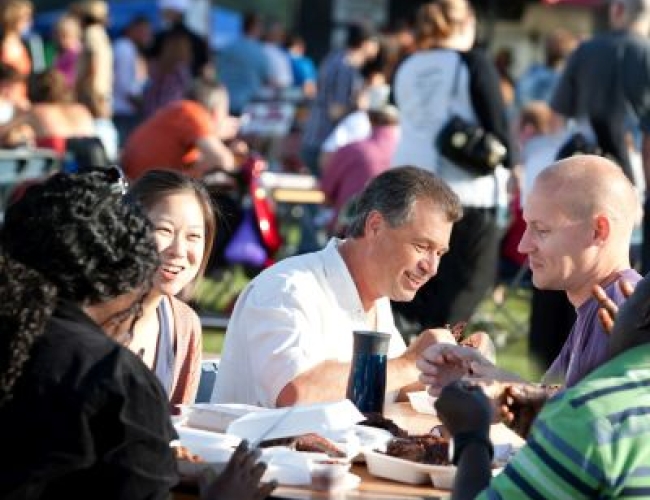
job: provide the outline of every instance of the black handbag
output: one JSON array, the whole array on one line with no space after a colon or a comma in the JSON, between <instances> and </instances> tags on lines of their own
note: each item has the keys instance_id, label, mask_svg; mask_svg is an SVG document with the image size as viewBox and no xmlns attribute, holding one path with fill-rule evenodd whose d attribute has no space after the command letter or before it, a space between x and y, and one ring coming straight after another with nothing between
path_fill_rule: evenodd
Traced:
<instances>
[{"instance_id":1,"label":"black handbag","mask_svg":"<svg viewBox=\"0 0 650 500\"><path fill-rule=\"evenodd\" d=\"M492 174L497 166L502 163L506 156L508 150L499 139L493 134L484 130L480 125L472 123L455 114L450 113L451 117L438 133L434 142L435 146L441 155L456 165L477 176ZM458 81L461 63L459 59L448 104L448 108L458 94Z\"/></svg>"}]
</instances>

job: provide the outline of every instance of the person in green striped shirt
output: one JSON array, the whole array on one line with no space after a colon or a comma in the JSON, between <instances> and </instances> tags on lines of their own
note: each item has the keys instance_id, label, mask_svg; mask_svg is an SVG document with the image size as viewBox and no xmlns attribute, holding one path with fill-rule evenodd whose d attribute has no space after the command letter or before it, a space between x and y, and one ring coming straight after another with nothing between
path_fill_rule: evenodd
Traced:
<instances>
[{"instance_id":1,"label":"person in green striped shirt","mask_svg":"<svg viewBox=\"0 0 650 500\"><path fill-rule=\"evenodd\" d=\"M491 444L488 437L492 413L490 403L483 391L469 381L461 380L446 386L435 404L438 415L454 437L454 461L458 468L452 499L525 499L650 498L650 369L650 275L638 283L635 291L621 307L614 324L609 343L610 359L576 385L558 394L547 402L534 423L526 444L498 476L490 478Z\"/></svg>"}]
</instances>

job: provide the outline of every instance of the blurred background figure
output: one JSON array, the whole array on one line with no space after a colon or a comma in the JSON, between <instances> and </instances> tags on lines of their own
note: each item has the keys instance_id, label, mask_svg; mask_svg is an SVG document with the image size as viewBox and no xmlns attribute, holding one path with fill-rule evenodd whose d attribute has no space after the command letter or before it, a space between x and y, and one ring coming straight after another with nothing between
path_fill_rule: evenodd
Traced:
<instances>
[{"instance_id":1,"label":"blurred background figure","mask_svg":"<svg viewBox=\"0 0 650 500\"><path fill-rule=\"evenodd\" d=\"M112 161L117 160L119 149L119 141L117 131L112 121L113 61L112 47L107 30L108 18L108 3L102 0L83 0L71 5L71 12L79 18L82 29L83 50L78 62L78 72L76 88L76 97L79 102L86 106L93 116L96 135L100 137L108 158Z\"/></svg>"},{"instance_id":2,"label":"blurred background figure","mask_svg":"<svg viewBox=\"0 0 650 500\"><path fill-rule=\"evenodd\" d=\"M513 55L511 49L507 47L505 47L498 50L494 58L494 63L499 75L499 81L501 94L505 105L511 111L515 101L515 80L512 74Z\"/></svg>"},{"instance_id":3,"label":"blurred background figure","mask_svg":"<svg viewBox=\"0 0 650 500\"><path fill-rule=\"evenodd\" d=\"M386 62L386 73L387 81L392 82L395 70L404 59L417 50L414 30L411 23L404 19L397 19L390 24L382 34L382 48L385 54Z\"/></svg>"},{"instance_id":4,"label":"blurred background figure","mask_svg":"<svg viewBox=\"0 0 650 500\"><path fill-rule=\"evenodd\" d=\"M311 173L318 176L318 160L323 142L333 129L336 123L356 107L356 101L363 84L363 79L360 70L364 63L377 55L378 45L371 32L363 26L356 24L348 26L346 45L343 49L333 49L319 65L317 87L317 94L310 108L309 116L304 128L302 140L302 156Z\"/></svg>"},{"instance_id":5,"label":"blurred background figure","mask_svg":"<svg viewBox=\"0 0 650 500\"><path fill-rule=\"evenodd\" d=\"M253 12L249 12L244 15L242 36L231 42L218 52L218 71L219 79L227 88L230 101L230 114L240 116L245 107L252 99L256 97L264 86L271 82L271 66L260 40L263 28L261 18Z\"/></svg>"},{"instance_id":6,"label":"blurred background figure","mask_svg":"<svg viewBox=\"0 0 650 500\"><path fill-rule=\"evenodd\" d=\"M165 38L172 33L183 32L189 40L191 48L190 51L191 56L190 69L193 77L207 76L206 72L211 71L211 61L208 43L206 39L189 28L185 21L185 15L190 4L190 0L158 0L158 6L163 24L163 29L156 35L148 57L153 59L157 58L164 44Z\"/></svg>"},{"instance_id":7,"label":"blurred background figure","mask_svg":"<svg viewBox=\"0 0 650 500\"><path fill-rule=\"evenodd\" d=\"M544 45L544 61L531 64L518 79L516 86L516 103L520 108L530 101L542 101L549 103L567 58L578 44L578 37L573 33L564 29L556 29L546 37Z\"/></svg>"},{"instance_id":8,"label":"blurred background figure","mask_svg":"<svg viewBox=\"0 0 650 500\"><path fill-rule=\"evenodd\" d=\"M55 28L55 42L57 51L53 65L65 78L67 85L74 90L76 84L78 69L78 61L82 51L82 46L81 27L77 18L69 14L64 14L57 22Z\"/></svg>"},{"instance_id":9,"label":"blurred background figure","mask_svg":"<svg viewBox=\"0 0 650 500\"><path fill-rule=\"evenodd\" d=\"M126 174L131 179L137 179L149 170L164 168L180 170L190 176L200 178L209 171L218 168L228 171L235 170L235 161L233 153L226 147L221 139L221 130L228 117L228 94L224 87L200 78L192 84L184 99L166 105L140 124L129 137L122 152L121 161Z\"/></svg>"},{"instance_id":10,"label":"blurred background figure","mask_svg":"<svg viewBox=\"0 0 650 500\"><path fill-rule=\"evenodd\" d=\"M399 131L398 125L399 121L397 109L385 101L371 104L367 111L371 127L369 137L346 145L340 148L332 155L324 166L320 186L326 196L327 203L334 208L328 228L329 235L344 238L348 226L347 222L352 219L354 199L372 179L389 168L391 159L397 146ZM351 212L346 217L345 211Z\"/></svg>"},{"instance_id":11,"label":"blurred background figure","mask_svg":"<svg viewBox=\"0 0 650 500\"><path fill-rule=\"evenodd\" d=\"M288 88L293 85L293 73L289 56L284 48L286 41L286 31L281 22L273 20L267 26L263 38L263 47L269 64L270 78L270 85L273 90L280 90Z\"/></svg>"},{"instance_id":12,"label":"blurred background figure","mask_svg":"<svg viewBox=\"0 0 650 500\"><path fill-rule=\"evenodd\" d=\"M0 62L0 125L7 123L13 118L16 113L29 108L29 103L27 97L24 93L25 83L26 78L11 66ZM9 144L3 142L4 147Z\"/></svg>"},{"instance_id":13,"label":"blurred background figure","mask_svg":"<svg viewBox=\"0 0 650 500\"><path fill-rule=\"evenodd\" d=\"M171 28L166 35L161 43L160 49L156 57L150 61L149 70L149 78L144 88L143 95L143 116L147 118L166 105L182 99L192 82L191 61L192 63L191 42L184 29Z\"/></svg>"},{"instance_id":14,"label":"blurred background figure","mask_svg":"<svg viewBox=\"0 0 650 500\"><path fill-rule=\"evenodd\" d=\"M125 144L126 139L141 119L142 113L142 96L144 87L148 79L148 71L145 53L152 40L152 30L150 21L145 16L137 16L130 21L124 29L122 35L116 39L113 45L114 59L113 106L113 121L118 131L120 148Z\"/></svg>"},{"instance_id":15,"label":"blurred background figure","mask_svg":"<svg viewBox=\"0 0 650 500\"><path fill-rule=\"evenodd\" d=\"M32 62L28 51L23 41L23 36L28 33L31 27L33 14L33 6L31 1L27 0L3 0L0 4L0 61L11 66L19 73L25 77L25 83L32 70ZM27 95L26 82L23 87L23 96Z\"/></svg>"},{"instance_id":16,"label":"blurred background figure","mask_svg":"<svg viewBox=\"0 0 650 500\"><path fill-rule=\"evenodd\" d=\"M293 86L301 90L305 98L310 99L314 97L316 92L316 77L317 79L316 69L313 60L305 54L305 44L304 40L300 35L294 34L288 34L285 43L285 47L288 54L292 70Z\"/></svg>"},{"instance_id":17,"label":"blurred background figure","mask_svg":"<svg viewBox=\"0 0 650 500\"><path fill-rule=\"evenodd\" d=\"M473 48L476 34L476 17L467 0L437 0L423 4L417 12L416 29L417 51L402 62L395 75L393 92L400 114L401 138L392 161L392 166L414 165L431 171L443 178L459 197L463 207L463 218L453 226L448 253L441 262L437 276L421 287L412 302L395 302L393 308L404 332L417 333L423 329L468 320L495 282L501 231L497 225L497 207L506 205L506 183L512 163L512 152L508 119L499 84L499 74L492 61L483 51ZM492 175L477 175L441 156L432 143L452 114L457 114L494 134L506 147L509 153L504 162Z\"/></svg>"},{"instance_id":18,"label":"blurred background figure","mask_svg":"<svg viewBox=\"0 0 650 500\"><path fill-rule=\"evenodd\" d=\"M369 109L380 110L388 103L390 92L390 87L387 83L384 54L380 51L377 57L369 60L361 67L360 72L363 77L363 86L357 95L356 106L340 119L322 144L319 160L319 169L321 176L326 166L329 162L330 157L339 149L348 144L370 137L372 127L369 115Z\"/></svg>"},{"instance_id":19,"label":"blurred background figure","mask_svg":"<svg viewBox=\"0 0 650 500\"><path fill-rule=\"evenodd\" d=\"M18 127L26 125L32 130L34 144L38 147L52 149L62 157L66 154L68 139L90 137L97 136L92 115L86 106L75 101L63 75L53 67L43 72L32 75L29 81L29 97L32 104L30 108L16 113L12 120L1 128L0 135L4 138Z\"/></svg>"},{"instance_id":20,"label":"blurred background figure","mask_svg":"<svg viewBox=\"0 0 650 500\"><path fill-rule=\"evenodd\" d=\"M110 118L112 111L111 106L113 79L113 57L112 48L106 28L108 21L108 4L102 0L85 0L71 5L71 10L79 19L82 29L83 50L78 65L78 72L76 92L78 100L88 107L95 118Z\"/></svg>"},{"instance_id":21,"label":"blurred background figure","mask_svg":"<svg viewBox=\"0 0 650 500\"><path fill-rule=\"evenodd\" d=\"M379 49L378 43L369 29L359 24L348 25L346 47L333 49L319 65L316 97L311 103L301 139L301 158L312 175L320 177L319 162L322 144L338 122L356 109L358 96L363 86L363 77L360 70L365 63L376 56ZM299 253L314 251L321 248L322 242L314 225L315 207L307 206L304 211L301 227L301 238L298 249Z\"/></svg>"}]
</instances>

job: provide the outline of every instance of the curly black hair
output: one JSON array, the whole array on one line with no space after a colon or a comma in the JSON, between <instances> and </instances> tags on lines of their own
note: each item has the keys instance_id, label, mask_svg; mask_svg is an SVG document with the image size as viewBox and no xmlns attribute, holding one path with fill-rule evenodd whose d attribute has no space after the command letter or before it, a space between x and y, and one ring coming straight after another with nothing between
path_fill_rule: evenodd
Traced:
<instances>
[{"instance_id":1,"label":"curly black hair","mask_svg":"<svg viewBox=\"0 0 650 500\"><path fill-rule=\"evenodd\" d=\"M153 274L160 263L148 218L135 206L126 202L111 187L109 180L101 172L81 175L57 174L42 183L29 187L23 197L7 209L0 239L0 406L11 397L11 390L19 376L35 339L42 334L56 304L57 296L82 305L96 305L140 288L143 296L150 290ZM142 302L133 305L129 310L138 311ZM128 312L120 311L117 315L124 316Z\"/></svg>"}]
</instances>

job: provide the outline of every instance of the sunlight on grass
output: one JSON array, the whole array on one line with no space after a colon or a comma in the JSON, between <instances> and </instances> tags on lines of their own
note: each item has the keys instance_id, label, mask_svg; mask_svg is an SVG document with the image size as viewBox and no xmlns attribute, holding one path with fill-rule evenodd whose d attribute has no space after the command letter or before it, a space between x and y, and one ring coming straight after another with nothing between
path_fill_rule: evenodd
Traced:
<instances>
[{"instance_id":1,"label":"sunlight on grass","mask_svg":"<svg viewBox=\"0 0 650 500\"><path fill-rule=\"evenodd\" d=\"M217 354L221 354L225 333L223 330L211 329L204 329L203 334L203 349L204 353Z\"/></svg>"},{"instance_id":2,"label":"sunlight on grass","mask_svg":"<svg viewBox=\"0 0 650 500\"><path fill-rule=\"evenodd\" d=\"M523 288L507 289L503 303L498 302L492 297L485 299L472 319L470 326L471 330L483 330L489 333L497 347L497 365L520 376L527 380L538 382L544 370L530 358L528 350L528 338L530 307L530 290Z\"/></svg>"}]
</instances>

